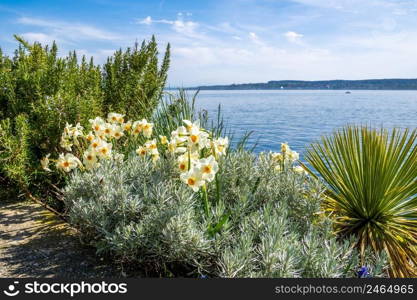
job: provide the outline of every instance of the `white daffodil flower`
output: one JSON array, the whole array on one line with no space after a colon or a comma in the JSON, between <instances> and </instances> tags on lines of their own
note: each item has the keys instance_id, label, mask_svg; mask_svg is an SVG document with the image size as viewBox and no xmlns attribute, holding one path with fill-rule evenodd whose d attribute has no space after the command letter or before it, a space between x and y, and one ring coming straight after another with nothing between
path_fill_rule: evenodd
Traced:
<instances>
[{"instance_id":1,"label":"white daffodil flower","mask_svg":"<svg viewBox=\"0 0 417 300\"><path fill-rule=\"evenodd\" d=\"M72 148L73 144L64 136L62 136L61 139L60 143L60 147L61 147L66 150L68 151L72 151Z\"/></svg>"},{"instance_id":2,"label":"white daffodil flower","mask_svg":"<svg viewBox=\"0 0 417 300\"><path fill-rule=\"evenodd\" d=\"M291 150L288 144L289 143L281 143L281 151L285 156L285 154L290 152Z\"/></svg>"},{"instance_id":3,"label":"white daffodil flower","mask_svg":"<svg viewBox=\"0 0 417 300\"><path fill-rule=\"evenodd\" d=\"M277 162L281 162L283 160L283 156L282 153L272 153L271 156L273 160Z\"/></svg>"},{"instance_id":4,"label":"white daffodil flower","mask_svg":"<svg viewBox=\"0 0 417 300\"><path fill-rule=\"evenodd\" d=\"M211 182L215 177L215 175L219 169L218 164L214 157L212 155L207 158L202 159L199 161L200 171L202 175L202 178L208 182Z\"/></svg>"},{"instance_id":5,"label":"white daffodil flower","mask_svg":"<svg viewBox=\"0 0 417 300\"><path fill-rule=\"evenodd\" d=\"M202 175L200 171L199 167L195 167L180 175L181 180L196 192L205 184L205 182L202 178Z\"/></svg>"},{"instance_id":6,"label":"white daffodil flower","mask_svg":"<svg viewBox=\"0 0 417 300\"><path fill-rule=\"evenodd\" d=\"M171 140L176 139L181 139L188 135L188 132L186 128L187 127L181 126L175 130L171 132Z\"/></svg>"},{"instance_id":7,"label":"white daffodil flower","mask_svg":"<svg viewBox=\"0 0 417 300\"><path fill-rule=\"evenodd\" d=\"M209 135L207 132L202 131L199 129L193 128L190 132L188 139L189 146L192 148L194 148L198 146L198 149L201 149L205 147L206 144L207 146L207 142Z\"/></svg>"},{"instance_id":8,"label":"white daffodil flower","mask_svg":"<svg viewBox=\"0 0 417 300\"><path fill-rule=\"evenodd\" d=\"M99 135L98 134L97 138L103 141L107 141L107 138L105 134L103 133Z\"/></svg>"},{"instance_id":9,"label":"white daffodil flower","mask_svg":"<svg viewBox=\"0 0 417 300\"><path fill-rule=\"evenodd\" d=\"M146 138L150 138L152 135L153 128L154 124L152 123L147 122L146 118L145 120L144 118L142 121L142 128L143 134Z\"/></svg>"},{"instance_id":10,"label":"white daffodil flower","mask_svg":"<svg viewBox=\"0 0 417 300\"><path fill-rule=\"evenodd\" d=\"M105 122L102 118L98 117L94 118L96 119L90 119L89 122L91 125L94 132L98 133L103 131L104 129Z\"/></svg>"},{"instance_id":11,"label":"white daffodil flower","mask_svg":"<svg viewBox=\"0 0 417 300\"><path fill-rule=\"evenodd\" d=\"M146 148L142 146L141 146L137 149L136 150L137 155L142 156L142 157L147 155L147 153L148 153Z\"/></svg>"},{"instance_id":12,"label":"white daffodil flower","mask_svg":"<svg viewBox=\"0 0 417 300\"><path fill-rule=\"evenodd\" d=\"M183 120L183 124L184 123L186 128L188 132L190 132L194 130L200 130L200 120L195 121L194 123L189 120Z\"/></svg>"},{"instance_id":13,"label":"white daffodil flower","mask_svg":"<svg viewBox=\"0 0 417 300\"><path fill-rule=\"evenodd\" d=\"M75 127L72 128L72 137L75 139L80 136L83 136L83 130L84 128L79 124L81 123L77 123Z\"/></svg>"},{"instance_id":14,"label":"white daffodil flower","mask_svg":"<svg viewBox=\"0 0 417 300\"><path fill-rule=\"evenodd\" d=\"M117 140L121 138L124 135L122 127L120 126L115 125L113 129L112 137L113 137Z\"/></svg>"},{"instance_id":15,"label":"white daffodil flower","mask_svg":"<svg viewBox=\"0 0 417 300\"><path fill-rule=\"evenodd\" d=\"M189 168L189 160L188 155L184 154L184 155L179 156L177 160L178 162L177 164L180 171L181 172L187 172Z\"/></svg>"},{"instance_id":16,"label":"white daffodil flower","mask_svg":"<svg viewBox=\"0 0 417 300\"><path fill-rule=\"evenodd\" d=\"M132 126L132 127L133 132L131 132L135 135L137 135L142 132L142 121L135 121Z\"/></svg>"},{"instance_id":17,"label":"white daffodil flower","mask_svg":"<svg viewBox=\"0 0 417 300\"><path fill-rule=\"evenodd\" d=\"M182 154L186 152L187 152L187 148L183 147L177 147L175 150L175 154Z\"/></svg>"},{"instance_id":18,"label":"white daffodil flower","mask_svg":"<svg viewBox=\"0 0 417 300\"><path fill-rule=\"evenodd\" d=\"M217 155L225 155L228 147L229 143L228 137L222 138L221 137L213 141L214 150Z\"/></svg>"},{"instance_id":19,"label":"white daffodil flower","mask_svg":"<svg viewBox=\"0 0 417 300\"><path fill-rule=\"evenodd\" d=\"M93 169L98 166L98 159L96 153L93 151L86 151L83 155L83 162L87 170L89 170Z\"/></svg>"},{"instance_id":20,"label":"white daffodil flower","mask_svg":"<svg viewBox=\"0 0 417 300\"><path fill-rule=\"evenodd\" d=\"M66 172L69 172L74 169L78 167L76 166L82 166L82 164L79 159L72 154L68 153L64 155L62 152L59 156L59 157L56 164L57 169L60 169Z\"/></svg>"},{"instance_id":21,"label":"white daffodil flower","mask_svg":"<svg viewBox=\"0 0 417 300\"><path fill-rule=\"evenodd\" d=\"M124 115L117 113L111 112L113 113L108 113L107 120L107 122L115 124L115 123L119 123L120 124L124 122L124 118L123 120Z\"/></svg>"},{"instance_id":22,"label":"white daffodil flower","mask_svg":"<svg viewBox=\"0 0 417 300\"><path fill-rule=\"evenodd\" d=\"M163 146L164 145L168 143L168 140L166 136L163 136L159 135L160 142Z\"/></svg>"},{"instance_id":23,"label":"white daffodil flower","mask_svg":"<svg viewBox=\"0 0 417 300\"><path fill-rule=\"evenodd\" d=\"M112 150L112 143L102 142L102 144L98 147L97 152L100 158L107 159L111 158Z\"/></svg>"},{"instance_id":24,"label":"white daffodil flower","mask_svg":"<svg viewBox=\"0 0 417 300\"><path fill-rule=\"evenodd\" d=\"M301 166L295 166L294 168L293 166L293 171L300 174L307 174L307 173L303 167Z\"/></svg>"},{"instance_id":25,"label":"white daffodil flower","mask_svg":"<svg viewBox=\"0 0 417 300\"><path fill-rule=\"evenodd\" d=\"M97 152L97 149L102 145L104 141L103 140L99 138L95 138L95 140L94 138L90 145L90 149L96 152Z\"/></svg>"},{"instance_id":26,"label":"white daffodil flower","mask_svg":"<svg viewBox=\"0 0 417 300\"><path fill-rule=\"evenodd\" d=\"M111 137L109 138L113 137L113 136L115 129L116 126L113 124L109 123L105 123L104 126L103 132L106 137Z\"/></svg>"},{"instance_id":27,"label":"white daffodil flower","mask_svg":"<svg viewBox=\"0 0 417 300\"><path fill-rule=\"evenodd\" d=\"M288 152L287 156L289 160L293 162L299 159L299 153L298 153L294 151L289 151L291 152Z\"/></svg>"},{"instance_id":28,"label":"white daffodil flower","mask_svg":"<svg viewBox=\"0 0 417 300\"><path fill-rule=\"evenodd\" d=\"M64 128L64 133L66 136L70 136L71 132L72 124L69 124L67 121L66 124Z\"/></svg>"},{"instance_id":29,"label":"white daffodil flower","mask_svg":"<svg viewBox=\"0 0 417 300\"><path fill-rule=\"evenodd\" d=\"M123 131L130 132L132 128L132 123L133 122L129 121L125 123L124 123L121 125L123 130Z\"/></svg>"},{"instance_id":30,"label":"white daffodil flower","mask_svg":"<svg viewBox=\"0 0 417 300\"><path fill-rule=\"evenodd\" d=\"M171 153L175 153L176 147L177 149L177 143L176 145L175 141L169 141L167 147L168 147L168 151Z\"/></svg>"},{"instance_id":31,"label":"white daffodil flower","mask_svg":"<svg viewBox=\"0 0 417 300\"><path fill-rule=\"evenodd\" d=\"M50 159L49 161L50 154L48 154L43 158L42 158L40 162L42 167L45 171L51 172L50 168L49 170Z\"/></svg>"},{"instance_id":32,"label":"white daffodil flower","mask_svg":"<svg viewBox=\"0 0 417 300\"><path fill-rule=\"evenodd\" d=\"M180 171L181 172L185 172L192 168L198 161L199 157L198 153L194 152L195 153L187 153L180 155L177 159L177 164Z\"/></svg>"},{"instance_id":33,"label":"white daffodil flower","mask_svg":"<svg viewBox=\"0 0 417 300\"><path fill-rule=\"evenodd\" d=\"M187 151L186 147L184 147L184 143L185 143L187 139L185 137L181 137L177 135L175 135L168 144L168 151L172 153L183 153Z\"/></svg>"},{"instance_id":34,"label":"white daffodil flower","mask_svg":"<svg viewBox=\"0 0 417 300\"><path fill-rule=\"evenodd\" d=\"M160 156L158 152L152 154L152 159L153 163L156 163L160 158Z\"/></svg>"},{"instance_id":35,"label":"white daffodil flower","mask_svg":"<svg viewBox=\"0 0 417 300\"><path fill-rule=\"evenodd\" d=\"M148 153L153 155L154 154L158 153L157 144L155 139L145 142L144 147L147 149Z\"/></svg>"},{"instance_id":36,"label":"white daffodil flower","mask_svg":"<svg viewBox=\"0 0 417 300\"><path fill-rule=\"evenodd\" d=\"M91 143L94 139L95 137L95 135L90 131L85 137L86 140Z\"/></svg>"}]
</instances>

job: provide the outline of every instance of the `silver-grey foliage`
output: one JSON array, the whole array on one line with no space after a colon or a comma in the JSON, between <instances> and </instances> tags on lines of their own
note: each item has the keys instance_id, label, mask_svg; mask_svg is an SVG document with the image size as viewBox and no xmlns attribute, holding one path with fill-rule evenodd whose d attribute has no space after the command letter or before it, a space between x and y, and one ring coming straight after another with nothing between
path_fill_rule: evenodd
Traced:
<instances>
[{"instance_id":1,"label":"silver-grey foliage","mask_svg":"<svg viewBox=\"0 0 417 300\"><path fill-rule=\"evenodd\" d=\"M152 271L151 275L174 276L197 276L202 275L226 277L356 277L358 269L361 265L356 250L351 248L350 240L339 240L332 232L332 223L320 209L323 189L320 183L292 170L277 172L271 155L257 155L241 150L231 152L220 161L219 181L220 201L216 194L216 186L213 181L209 187L212 214L205 216L199 194L194 192L181 182L172 159L163 157L156 165L145 159L133 156L123 163L109 162L94 171L74 174L64 192L70 220L82 233L84 240L93 245L100 251L113 255L122 261ZM367 265L372 276L385 276L385 258L368 255ZM207 229L227 215L227 220L219 232L213 234Z\"/></svg>"}]
</instances>

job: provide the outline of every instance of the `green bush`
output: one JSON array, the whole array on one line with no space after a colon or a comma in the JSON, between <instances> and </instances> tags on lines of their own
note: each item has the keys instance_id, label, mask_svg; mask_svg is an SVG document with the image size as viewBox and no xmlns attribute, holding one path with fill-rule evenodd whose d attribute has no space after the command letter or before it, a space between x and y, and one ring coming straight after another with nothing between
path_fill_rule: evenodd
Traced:
<instances>
[{"instance_id":1,"label":"green bush","mask_svg":"<svg viewBox=\"0 0 417 300\"><path fill-rule=\"evenodd\" d=\"M211 214L207 217L203 209L200 196L178 180L174 159L160 159L156 165L150 161L134 155L124 162L109 161L92 172L77 172L72 175L64 193L70 222L79 229L85 242L96 247L98 251L113 255L122 262L129 262L153 276L198 276L202 275L226 277L354 277L360 264L357 251L351 248L351 241L338 241L332 231L332 223L320 211L323 188L318 182L290 169L277 173L272 156L268 154L258 156L243 150L231 152L221 160L219 174L222 184L221 199L218 203L213 185L209 185L209 200L211 204ZM386 276L385 261L383 257L376 257L369 255L367 262L373 276ZM212 234L208 229L224 216L225 211L230 217L219 232Z\"/></svg>"},{"instance_id":2,"label":"green bush","mask_svg":"<svg viewBox=\"0 0 417 300\"><path fill-rule=\"evenodd\" d=\"M42 198L47 197L53 186L60 186L63 178L56 174L46 176L39 166L39 160L48 153L58 152L60 137L66 123L86 125L89 119L98 116L103 116L114 109L136 119L151 115L158 103L165 83L169 61L169 44L162 63L158 65L157 45L154 38L148 42L143 42L140 48L136 45L131 49L115 51L114 57L110 57L104 67L94 64L93 59L88 62L84 56L80 61L74 51L65 57L59 57L56 44L43 47L39 42L32 45L16 36L20 44L12 59L0 53L0 177L17 186L23 191L42 192Z\"/></svg>"},{"instance_id":3,"label":"green bush","mask_svg":"<svg viewBox=\"0 0 417 300\"><path fill-rule=\"evenodd\" d=\"M114 111L125 114L126 119L134 119L140 117L149 118L158 105L163 88L166 80L169 63L170 47L168 44L163 62L159 68L158 63L158 55L157 44L153 36L152 40L148 43L143 42L139 49L137 42L132 49L128 48L125 52L121 50L116 51L114 56L108 58L107 62L103 68L104 107L107 112Z\"/></svg>"}]
</instances>

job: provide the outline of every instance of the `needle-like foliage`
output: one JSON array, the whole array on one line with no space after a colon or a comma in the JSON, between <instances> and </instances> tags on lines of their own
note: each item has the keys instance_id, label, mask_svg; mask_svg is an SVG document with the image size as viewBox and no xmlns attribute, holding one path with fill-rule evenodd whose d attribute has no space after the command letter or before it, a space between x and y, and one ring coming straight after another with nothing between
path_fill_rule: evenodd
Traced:
<instances>
[{"instance_id":1,"label":"needle-like foliage","mask_svg":"<svg viewBox=\"0 0 417 300\"><path fill-rule=\"evenodd\" d=\"M112 111L123 113L126 118L138 119L151 116L159 104L167 76L170 59L169 44L161 61L159 57L158 46L155 38L124 50L119 50L109 57L104 66L97 65L92 58L88 61L85 56L79 56L74 50L66 56L60 55L55 41L51 46L44 46L36 42L32 44L19 37L15 36L20 45L11 58L0 51L0 180L17 189L20 193L28 191L45 199L56 194L55 186L62 186L63 177L57 176L45 176L45 172L39 172L39 159L48 153L58 151L59 147L60 137L67 122L74 125L79 122L84 127L89 124L88 120L97 116L103 116Z\"/></svg>"},{"instance_id":2,"label":"needle-like foliage","mask_svg":"<svg viewBox=\"0 0 417 300\"><path fill-rule=\"evenodd\" d=\"M417 235L417 130L403 130L395 129L390 132L384 129L378 130L367 127L359 127L350 126L335 132L331 137L323 137L320 143L313 144L306 152L306 160L324 180L327 186L326 200L324 204L327 209L335 218L337 231L341 236L352 235L357 237L357 244L362 253L368 245L376 251L385 251L389 256L391 268L391 275L395 277L407 277L416 276L417 253L416 249ZM309 172L314 175L314 170Z\"/></svg>"}]
</instances>

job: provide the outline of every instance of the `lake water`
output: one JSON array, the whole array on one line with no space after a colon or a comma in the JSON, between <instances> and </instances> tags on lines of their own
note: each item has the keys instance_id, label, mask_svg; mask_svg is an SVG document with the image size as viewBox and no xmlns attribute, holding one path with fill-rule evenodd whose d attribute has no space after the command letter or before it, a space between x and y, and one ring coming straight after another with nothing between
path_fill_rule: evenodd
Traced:
<instances>
[{"instance_id":1,"label":"lake water","mask_svg":"<svg viewBox=\"0 0 417 300\"><path fill-rule=\"evenodd\" d=\"M293 149L301 153L311 143L317 140L322 135L331 133L334 129L339 128L347 124L364 124L376 127L383 126L387 128L397 127L406 128L404 127L415 128L417 123L417 91L363 91L353 90L349 95L342 91L312 91L308 90L292 91L281 90L275 91L245 90L237 91L201 91L197 97L196 106L200 109L206 109L212 117L216 114L218 105L221 105L224 118L228 126L238 137L247 131L254 131L250 141L250 145L258 141L257 151L263 151L268 150L279 151L281 142L288 142Z\"/></svg>"}]
</instances>

